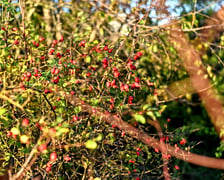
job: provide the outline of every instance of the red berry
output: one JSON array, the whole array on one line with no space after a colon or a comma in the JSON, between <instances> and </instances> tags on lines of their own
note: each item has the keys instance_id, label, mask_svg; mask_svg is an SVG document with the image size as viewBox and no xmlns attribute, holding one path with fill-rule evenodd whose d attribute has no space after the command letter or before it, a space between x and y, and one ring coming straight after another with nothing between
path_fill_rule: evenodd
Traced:
<instances>
[{"instance_id":1,"label":"red berry","mask_svg":"<svg viewBox=\"0 0 224 180\"><path fill-rule=\"evenodd\" d=\"M40 71L38 69L34 69L34 73L38 73Z\"/></svg>"},{"instance_id":2,"label":"red berry","mask_svg":"<svg viewBox=\"0 0 224 180\"><path fill-rule=\"evenodd\" d=\"M126 83L124 86L124 89L127 93L129 91L129 87Z\"/></svg>"},{"instance_id":3,"label":"red berry","mask_svg":"<svg viewBox=\"0 0 224 180\"><path fill-rule=\"evenodd\" d=\"M57 153L56 152L52 152L50 155L50 161L56 161L57 157Z\"/></svg>"},{"instance_id":4,"label":"red berry","mask_svg":"<svg viewBox=\"0 0 224 180\"><path fill-rule=\"evenodd\" d=\"M18 45L19 43L20 42L16 39L13 43L13 44Z\"/></svg>"},{"instance_id":5,"label":"red berry","mask_svg":"<svg viewBox=\"0 0 224 180\"><path fill-rule=\"evenodd\" d=\"M47 90L46 88L44 91L45 94L48 94L49 92L48 88Z\"/></svg>"},{"instance_id":6,"label":"red berry","mask_svg":"<svg viewBox=\"0 0 224 180\"><path fill-rule=\"evenodd\" d=\"M65 156L64 159L66 161L70 161L71 159L71 157L67 156Z\"/></svg>"},{"instance_id":7,"label":"red berry","mask_svg":"<svg viewBox=\"0 0 224 180\"><path fill-rule=\"evenodd\" d=\"M58 74L59 73L59 69L55 69L55 74Z\"/></svg>"},{"instance_id":8,"label":"red berry","mask_svg":"<svg viewBox=\"0 0 224 180\"><path fill-rule=\"evenodd\" d=\"M112 103L114 103L114 99L112 98L110 99L110 103L114 104Z\"/></svg>"},{"instance_id":9,"label":"red berry","mask_svg":"<svg viewBox=\"0 0 224 180\"><path fill-rule=\"evenodd\" d=\"M135 54L139 57L140 57L144 54L142 52L138 52Z\"/></svg>"},{"instance_id":10,"label":"red berry","mask_svg":"<svg viewBox=\"0 0 224 180\"><path fill-rule=\"evenodd\" d=\"M15 27L12 28L13 31L17 31L18 29Z\"/></svg>"},{"instance_id":11,"label":"red berry","mask_svg":"<svg viewBox=\"0 0 224 180\"><path fill-rule=\"evenodd\" d=\"M182 140L180 142L181 145L183 145L187 142L186 141L183 137Z\"/></svg>"},{"instance_id":12,"label":"red berry","mask_svg":"<svg viewBox=\"0 0 224 180\"><path fill-rule=\"evenodd\" d=\"M159 150L158 148L154 148L155 152L157 152L158 154Z\"/></svg>"},{"instance_id":13,"label":"red berry","mask_svg":"<svg viewBox=\"0 0 224 180\"><path fill-rule=\"evenodd\" d=\"M76 93L73 91L70 92L72 96L73 95Z\"/></svg>"},{"instance_id":14,"label":"red berry","mask_svg":"<svg viewBox=\"0 0 224 180\"><path fill-rule=\"evenodd\" d=\"M119 70L115 67L111 69L116 72L117 71Z\"/></svg>"},{"instance_id":15,"label":"red berry","mask_svg":"<svg viewBox=\"0 0 224 180\"><path fill-rule=\"evenodd\" d=\"M133 59L136 60L140 57L136 55L134 55Z\"/></svg>"},{"instance_id":16,"label":"red berry","mask_svg":"<svg viewBox=\"0 0 224 180\"><path fill-rule=\"evenodd\" d=\"M111 82L111 86L114 86L116 82L116 80L114 80Z\"/></svg>"},{"instance_id":17,"label":"red berry","mask_svg":"<svg viewBox=\"0 0 224 180\"><path fill-rule=\"evenodd\" d=\"M51 171L51 167L49 166L46 167L46 172L50 172Z\"/></svg>"},{"instance_id":18,"label":"red berry","mask_svg":"<svg viewBox=\"0 0 224 180\"><path fill-rule=\"evenodd\" d=\"M57 44L59 42L57 40L53 40L53 44Z\"/></svg>"},{"instance_id":19,"label":"red berry","mask_svg":"<svg viewBox=\"0 0 224 180\"><path fill-rule=\"evenodd\" d=\"M92 91L93 89L93 87L91 86L89 86L89 91Z\"/></svg>"},{"instance_id":20,"label":"red berry","mask_svg":"<svg viewBox=\"0 0 224 180\"><path fill-rule=\"evenodd\" d=\"M83 39L79 44L79 46L85 47L85 41Z\"/></svg>"},{"instance_id":21,"label":"red berry","mask_svg":"<svg viewBox=\"0 0 224 180\"><path fill-rule=\"evenodd\" d=\"M108 81L106 83L107 88L110 88L111 87L111 83L112 82Z\"/></svg>"},{"instance_id":22,"label":"red berry","mask_svg":"<svg viewBox=\"0 0 224 180\"><path fill-rule=\"evenodd\" d=\"M107 64L108 62L108 61L105 57L102 61L103 64Z\"/></svg>"},{"instance_id":23,"label":"red berry","mask_svg":"<svg viewBox=\"0 0 224 180\"><path fill-rule=\"evenodd\" d=\"M113 50L114 49L109 49L108 51L110 54Z\"/></svg>"},{"instance_id":24,"label":"red berry","mask_svg":"<svg viewBox=\"0 0 224 180\"><path fill-rule=\"evenodd\" d=\"M73 121L78 121L80 119L76 116L73 116Z\"/></svg>"},{"instance_id":25,"label":"red berry","mask_svg":"<svg viewBox=\"0 0 224 180\"><path fill-rule=\"evenodd\" d=\"M31 77L32 75L32 73L31 72L27 72L26 75L27 77Z\"/></svg>"},{"instance_id":26,"label":"red berry","mask_svg":"<svg viewBox=\"0 0 224 180\"><path fill-rule=\"evenodd\" d=\"M114 72L114 77L117 78L120 76L120 73L117 71Z\"/></svg>"},{"instance_id":27,"label":"red berry","mask_svg":"<svg viewBox=\"0 0 224 180\"><path fill-rule=\"evenodd\" d=\"M12 132L10 131L7 132L7 137L11 137L12 136Z\"/></svg>"},{"instance_id":28,"label":"red berry","mask_svg":"<svg viewBox=\"0 0 224 180\"><path fill-rule=\"evenodd\" d=\"M108 46L107 45L104 47L104 51L107 51L108 50Z\"/></svg>"},{"instance_id":29,"label":"red berry","mask_svg":"<svg viewBox=\"0 0 224 180\"><path fill-rule=\"evenodd\" d=\"M45 144L41 144L38 148L39 151L42 152L46 150L47 150L47 145Z\"/></svg>"},{"instance_id":30,"label":"red berry","mask_svg":"<svg viewBox=\"0 0 224 180\"><path fill-rule=\"evenodd\" d=\"M118 127L116 125L112 125L112 128Z\"/></svg>"},{"instance_id":31,"label":"red berry","mask_svg":"<svg viewBox=\"0 0 224 180\"><path fill-rule=\"evenodd\" d=\"M120 86L120 90L123 91L125 90L123 83L121 83Z\"/></svg>"},{"instance_id":32,"label":"red berry","mask_svg":"<svg viewBox=\"0 0 224 180\"><path fill-rule=\"evenodd\" d=\"M111 108L109 109L113 109L114 107L114 105L112 103L109 107Z\"/></svg>"},{"instance_id":33,"label":"red berry","mask_svg":"<svg viewBox=\"0 0 224 180\"><path fill-rule=\"evenodd\" d=\"M25 127L29 125L29 120L26 118L25 117L22 121L22 126L26 126Z\"/></svg>"},{"instance_id":34,"label":"red berry","mask_svg":"<svg viewBox=\"0 0 224 180\"><path fill-rule=\"evenodd\" d=\"M86 74L87 77L91 76L91 73L89 72L87 73Z\"/></svg>"},{"instance_id":35,"label":"red berry","mask_svg":"<svg viewBox=\"0 0 224 180\"><path fill-rule=\"evenodd\" d=\"M137 77L135 77L135 82L139 83L140 79Z\"/></svg>"},{"instance_id":36,"label":"red berry","mask_svg":"<svg viewBox=\"0 0 224 180\"><path fill-rule=\"evenodd\" d=\"M40 42L44 41L44 37L40 36L39 39Z\"/></svg>"}]
</instances>

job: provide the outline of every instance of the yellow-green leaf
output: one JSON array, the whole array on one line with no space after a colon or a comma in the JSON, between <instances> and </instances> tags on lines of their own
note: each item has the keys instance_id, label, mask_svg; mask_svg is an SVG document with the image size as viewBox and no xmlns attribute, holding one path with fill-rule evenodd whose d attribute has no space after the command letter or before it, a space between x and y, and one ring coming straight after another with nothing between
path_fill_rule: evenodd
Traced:
<instances>
[{"instance_id":1,"label":"yellow-green leaf","mask_svg":"<svg viewBox=\"0 0 224 180\"><path fill-rule=\"evenodd\" d=\"M3 115L6 111L6 109L4 108L0 108L0 116Z\"/></svg>"},{"instance_id":2,"label":"yellow-green leaf","mask_svg":"<svg viewBox=\"0 0 224 180\"><path fill-rule=\"evenodd\" d=\"M86 148L91 149L96 149L97 147L97 143L93 140L88 140L85 144Z\"/></svg>"},{"instance_id":3,"label":"yellow-green leaf","mask_svg":"<svg viewBox=\"0 0 224 180\"><path fill-rule=\"evenodd\" d=\"M134 118L137 119L135 120L143 124L147 123L146 122L146 120L144 116L139 114L134 114Z\"/></svg>"}]
</instances>

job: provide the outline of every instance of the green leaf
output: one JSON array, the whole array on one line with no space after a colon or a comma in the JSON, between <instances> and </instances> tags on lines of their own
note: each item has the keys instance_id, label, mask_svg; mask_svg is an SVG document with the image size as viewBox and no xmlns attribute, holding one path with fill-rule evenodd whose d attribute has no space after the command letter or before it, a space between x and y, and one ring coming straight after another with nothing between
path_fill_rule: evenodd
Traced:
<instances>
[{"instance_id":1,"label":"green leaf","mask_svg":"<svg viewBox=\"0 0 224 180\"><path fill-rule=\"evenodd\" d=\"M149 104L145 104L143 107L143 109L144 111L148 109L148 107L149 109L151 105Z\"/></svg>"},{"instance_id":2,"label":"green leaf","mask_svg":"<svg viewBox=\"0 0 224 180\"><path fill-rule=\"evenodd\" d=\"M134 118L137 119L135 120L143 124L147 123L146 122L146 120L144 116L139 114L134 114Z\"/></svg>"},{"instance_id":3,"label":"green leaf","mask_svg":"<svg viewBox=\"0 0 224 180\"><path fill-rule=\"evenodd\" d=\"M99 105L98 104L100 100L98 99L91 99L92 103L93 106Z\"/></svg>"},{"instance_id":4,"label":"green leaf","mask_svg":"<svg viewBox=\"0 0 224 180\"><path fill-rule=\"evenodd\" d=\"M91 149L96 149L97 147L97 143L93 140L88 140L85 144L86 148Z\"/></svg>"},{"instance_id":5,"label":"green leaf","mask_svg":"<svg viewBox=\"0 0 224 180\"><path fill-rule=\"evenodd\" d=\"M81 106L76 106L74 109L74 113L77 114L80 112L81 112L82 109Z\"/></svg>"},{"instance_id":6,"label":"green leaf","mask_svg":"<svg viewBox=\"0 0 224 180\"><path fill-rule=\"evenodd\" d=\"M100 134L95 138L93 139L96 141L101 141L103 139L103 135L101 134Z\"/></svg>"},{"instance_id":7,"label":"green leaf","mask_svg":"<svg viewBox=\"0 0 224 180\"><path fill-rule=\"evenodd\" d=\"M160 113L156 111L155 113L156 117L161 117L161 114Z\"/></svg>"},{"instance_id":8,"label":"green leaf","mask_svg":"<svg viewBox=\"0 0 224 180\"><path fill-rule=\"evenodd\" d=\"M146 20L141 20L139 23L139 25L144 25L145 21Z\"/></svg>"},{"instance_id":9,"label":"green leaf","mask_svg":"<svg viewBox=\"0 0 224 180\"><path fill-rule=\"evenodd\" d=\"M90 63L91 61L91 57L89 56L88 55L85 59L85 60L86 63Z\"/></svg>"},{"instance_id":10,"label":"green leaf","mask_svg":"<svg viewBox=\"0 0 224 180\"><path fill-rule=\"evenodd\" d=\"M0 108L0 116L4 114L7 110L4 108Z\"/></svg>"},{"instance_id":11,"label":"green leaf","mask_svg":"<svg viewBox=\"0 0 224 180\"><path fill-rule=\"evenodd\" d=\"M156 117L152 111L148 111L146 114L152 118L154 120L156 120Z\"/></svg>"}]
</instances>

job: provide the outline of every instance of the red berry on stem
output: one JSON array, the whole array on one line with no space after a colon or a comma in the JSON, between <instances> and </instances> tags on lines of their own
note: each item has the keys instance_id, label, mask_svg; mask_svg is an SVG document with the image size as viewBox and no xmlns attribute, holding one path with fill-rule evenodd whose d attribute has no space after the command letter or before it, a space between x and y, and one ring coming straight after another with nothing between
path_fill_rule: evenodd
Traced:
<instances>
[{"instance_id":1,"label":"red berry on stem","mask_svg":"<svg viewBox=\"0 0 224 180\"><path fill-rule=\"evenodd\" d=\"M108 64L108 61L105 57L102 61L103 64Z\"/></svg>"},{"instance_id":2,"label":"red berry on stem","mask_svg":"<svg viewBox=\"0 0 224 180\"><path fill-rule=\"evenodd\" d=\"M78 116L73 116L73 121L78 121L79 120Z\"/></svg>"},{"instance_id":3,"label":"red berry on stem","mask_svg":"<svg viewBox=\"0 0 224 180\"><path fill-rule=\"evenodd\" d=\"M116 72L117 71L119 70L115 67L111 69Z\"/></svg>"},{"instance_id":4,"label":"red berry on stem","mask_svg":"<svg viewBox=\"0 0 224 180\"><path fill-rule=\"evenodd\" d=\"M186 142L185 138L182 138L182 140L180 142L181 145L184 145Z\"/></svg>"},{"instance_id":5,"label":"red berry on stem","mask_svg":"<svg viewBox=\"0 0 224 180\"><path fill-rule=\"evenodd\" d=\"M79 44L79 46L85 47L85 41L83 39Z\"/></svg>"},{"instance_id":6,"label":"red berry on stem","mask_svg":"<svg viewBox=\"0 0 224 180\"><path fill-rule=\"evenodd\" d=\"M11 137L12 136L12 132L10 131L7 132L7 137Z\"/></svg>"},{"instance_id":7,"label":"red berry on stem","mask_svg":"<svg viewBox=\"0 0 224 180\"><path fill-rule=\"evenodd\" d=\"M144 54L142 52L138 52L135 54L139 57L140 57Z\"/></svg>"},{"instance_id":8,"label":"red berry on stem","mask_svg":"<svg viewBox=\"0 0 224 180\"><path fill-rule=\"evenodd\" d=\"M25 117L22 121L22 126L26 126L25 127L29 125L29 120L26 118Z\"/></svg>"},{"instance_id":9,"label":"red berry on stem","mask_svg":"<svg viewBox=\"0 0 224 180\"><path fill-rule=\"evenodd\" d=\"M44 41L44 37L40 36L39 39L40 42Z\"/></svg>"},{"instance_id":10,"label":"red berry on stem","mask_svg":"<svg viewBox=\"0 0 224 180\"><path fill-rule=\"evenodd\" d=\"M110 88L111 87L111 83L112 82L108 81L106 83L107 88Z\"/></svg>"},{"instance_id":11,"label":"red berry on stem","mask_svg":"<svg viewBox=\"0 0 224 180\"><path fill-rule=\"evenodd\" d=\"M72 96L73 95L75 94L75 91L72 91L70 92Z\"/></svg>"},{"instance_id":12,"label":"red berry on stem","mask_svg":"<svg viewBox=\"0 0 224 180\"><path fill-rule=\"evenodd\" d=\"M104 50L105 51L109 50L108 49L108 45L105 45Z\"/></svg>"},{"instance_id":13,"label":"red berry on stem","mask_svg":"<svg viewBox=\"0 0 224 180\"><path fill-rule=\"evenodd\" d=\"M108 53L110 53L114 50L112 49L110 49L109 48Z\"/></svg>"},{"instance_id":14,"label":"red berry on stem","mask_svg":"<svg viewBox=\"0 0 224 180\"><path fill-rule=\"evenodd\" d=\"M68 162L69 161L71 160L71 157L67 156L66 157L65 155L64 160Z\"/></svg>"},{"instance_id":15,"label":"red berry on stem","mask_svg":"<svg viewBox=\"0 0 224 180\"><path fill-rule=\"evenodd\" d=\"M89 72L87 73L86 74L87 77L91 76L91 73Z\"/></svg>"},{"instance_id":16,"label":"red berry on stem","mask_svg":"<svg viewBox=\"0 0 224 180\"><path fill-rule=\"evenodd\" d=\"M140 57L136 55L134 55L133 59L136 60Z\"/></svg>"},{"instance_id":17,"label":"red berry on stem","mask_svg":"<svg viewBox=\"0 0 224 180\"><path fill-rule=\"evenodd\" d=\"M116 84L116 80L114 80L111 82L111 86L114 86Z\"/></svg>"},{"instance_id":18,"label":"red berry on stem","mask_svg":"<svg viewBox=\"0 0 224 180\"><path fill-rule=\"evenodd\" d=\"M114 77L117 78L120 76L120 73L117 71L114 72Z\"/></svg>"},{"instance_id":19,"label":"red berry on stem","mask_svg":"<svg viewBox=\"0 0 224 180\"><path fill-rule=\"evenodd\" d=\"M137 77L135 77L135 82L139 83L140 79Z\"/></svg>"},{"instance_id":20,"label":"red berry on stem","mask_svg":"<svg viewBox=\"0 0 224 180\"><path fill-rule=\"evenodd\" d=\"M47 145L45 144L41 144L38 148L39 151L42 152L43 152L47 150Z\"/></svg>"},{"instance_id":21,"label":"red berry on stem","mask_svg":"<svg viewBox=\"0 0 224 180\"><path fill-rule=\"evenodd\" d=\"M52 152L50 155L50 161L56 161L57 157L57 153L56 152Z\"/></svg>"},{"instance_id":22,"label":"red berry on stem","mask_svg":"<svg viewBox=\"0 0 224 180\"><path fill-rule=\"evenodd\" d=\"M15 27L12 28L13 31L17 31L18 29Z\"/></svg>"},{"instance_id":23,"label":"red berry on stem","mask_svg":"<svg viewBox=\"0 0 224 180\"><path fill-rule=\"evenodd\" d=\"M50 172L51 171L51 167L49 166L46 167L46 172Z\"/></svg>"}]
</instances>

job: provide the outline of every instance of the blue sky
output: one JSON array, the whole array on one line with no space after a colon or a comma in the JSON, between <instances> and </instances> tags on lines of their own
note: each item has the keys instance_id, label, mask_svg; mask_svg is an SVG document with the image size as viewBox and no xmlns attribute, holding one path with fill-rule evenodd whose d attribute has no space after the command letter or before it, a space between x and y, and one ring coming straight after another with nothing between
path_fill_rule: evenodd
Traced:
<instances>
[{"instance_id":1,"label":"blue sky","mask_svg":"<svg viewBox=\"0 0 224 180\"><path fill-rule=\"evenodd\" d=\"M176 7L179 3L179 1L177 0L167 0L166 3L167 6L169 6L169 10L171 14L172 18L177 18L179 17L182 10L182 8L176 8ZM160 25L165 24L169 22L169 19L164 17L163 18L159 23ZM139 1L140 0L131 0L131 7L136 7ZM158 18L158 14L157 16L155 12L153 9L150 13L150 17L152 18L155 17L153 18ZM220 7L216 4L218 3L214 4L213 8L216 10L218 10ZM147 4L148 6L149 7L151 3L151 0L148 0ZM18 3L18 0L12 0L12 3ZM63 9L65 12L68 11L68 8L63 8ZM64 2L69 2L72 0L64 0ZM220 0L218 0L222 2L222 5L224 5L224 1ZM58 2L60 0L53 0L54 2ZM185 9L189 9L186 5L185 8ZM192 1L196 1L197 2L196 0L192 0Z\"/></svg>"}]
</instances>

